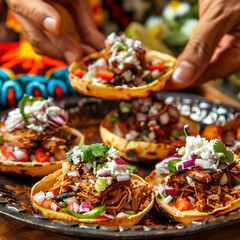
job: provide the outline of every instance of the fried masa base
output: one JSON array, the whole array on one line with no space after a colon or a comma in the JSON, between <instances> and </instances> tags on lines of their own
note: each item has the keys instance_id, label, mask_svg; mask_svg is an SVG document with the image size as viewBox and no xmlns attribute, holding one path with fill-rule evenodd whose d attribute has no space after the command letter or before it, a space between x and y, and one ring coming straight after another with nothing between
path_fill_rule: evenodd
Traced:
<instances>
[{"instance_id":1,"label":"fried masa base","mask_svg":"<svg viewBox=\"0 0 240 240\"><path fill-rule=\"evenodd\" d=\"M157 197L158 191L159 190L154 190L155 196L155 205L157 209L171 221L180 222L187 224L191 223L191 222L203 219L207 219L214 218L218 216L223 215L227 213L237 209L240 208L240 199L235 200L233 201L228 205L224 207L216 209L210 212L200 212L196 209L184 211L181 212L175 208L175 203L170 202L169 204L166 204L164 200ZM145 178L145 179L151 186L155 184L159 184L163 178L167 176L168 175L158 175L156 169L152 171L150 175Z\"/></svg>"},{"instance_id":2,"label":"fried masa base","mask_svg":"<svg viewBox=\"0 0 240 240\"><path fill-rule=\"evenodd\" d=\"M2 160L0 155L0 171L2 172L19 175L25 175L33 177L42 177L47 175L53 172L62 167L62 163L65 161L64 159L59 161L53 162L46 162L42 163L38 162L37 163L27 162L17 162ZM76 135L77 137L74 141L74 145L84 144L84 137L82 133L76 129L67 126L63 126L61 131L70 133Z\"/></svg>"},{"instance_id":3,"label":"fried masa base","mask_svg":"<svg viewBox=\"0 0 240 240\"><path fill-rule=\"evenodd\" d=\"M100 129L100 133L102 140L104 144L112 146L120 151L121 157L122 157L130 161L137 162L155 162L165 158L169 155L176 152L176 147L172 145L164 143L157 143L141 141L128 141L124 138L118 136L114 131L114 127L110 120L112 114L118 112L117 110L113 110L106 116L101 124ZM180 114L180 121L181 121L190 126L190 129L194 129L194 132L191 133L191 135L195 135L200 131L200 127L197 122L194 121L188 117Z\"/></svg>"},{"instance_id":4,"label":"fried masa base","mask_svg":"<svg viewBox=\"0 0 240 240\"><path fill-rule=\"evenodd\" d=\"M109 84L94 83L91 81L87 81L74 75L74 72L77 68L82 67L82 63L84 59L80 61L73 62L69 67L69 77L72 87L77 91L81 93L89 96L100 97L106 99L122 99L129 100L135 97L141 98L146 97L152 92L155 92L163 89L167 81L171 76L174 70L177 61L174 57L155 51L151 51L147 50L146 57L152 59L160 60L163 62L164 66L171 70L164 74L156 80L149 84L143 86L130 88L130 87L117 86L107 85ZM99 58L102 56L102 52L97 52L88 56L87 58L91 57L94 58Z\"/></svg>"},{"instance_id":5,"label":"fried masa base","mask_svg":"<svg viewBox=\"0 0 240 240\"><path fill-rule=\"evenodd\" d=\"M60 169L55 172L45 177L34 185L31 191L30 198L31 196L31 202L32 206L35 211L39 211L45 216L51 219L55 220L66 221L70 221L82 223L97 224L101 225L124 226L129 226L136 225L147 212L153 207L154 201L154 194L152 191L151 196L151 201L147 208L144 209L144 211L138 213L130 216L125 216L108 220L92 219L79 219L73 216L66 213L59 213L55 211L47 209L45 209L37 205L33 199L33 196L40 191L46 192L56 183L57 179L62 173L62 169ZM136 185L141 185L143 184L150 185L146 182L140 177L134 174L131 174L131 178L132 182Z\"/></svg>"}]
</instances>

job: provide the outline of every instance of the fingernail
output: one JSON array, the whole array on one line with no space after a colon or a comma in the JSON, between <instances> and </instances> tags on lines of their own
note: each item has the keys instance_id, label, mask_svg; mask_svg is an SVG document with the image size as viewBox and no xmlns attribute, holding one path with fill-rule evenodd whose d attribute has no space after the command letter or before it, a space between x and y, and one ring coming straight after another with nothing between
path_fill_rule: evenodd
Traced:
<instances>
[{"instance_id":1,"label":"fingernail","mask_svg":"<svg viewBox=\"0 0 240 240\"><path fill-rule=\"evenodd\" d=\"M68 63L71 63L76 60L77 55L74 53L68 50L69 51L65 51L64 54L64 56Z\"/></svg>"},{"instance_id":2,"label":"fingernail","mask_svg":"<svg viewBox=\"0 0 240 240\"><path fill-rule=\"evenodd\" d=\"M176 83L180 83L182 84L191 82L194 76L195 72L195 68L192 64L187 61L182 61L178 66L174 72L172 76L172 78Z\"/></svg>"},{"instance_id":3,"label":"fingernail","mask_svg":"<svg viewBox=\"0 0 240 240\"><path fill-rule=\"evenodd\" d=\"M56 20L50 17L46 17L43 21L43 27L48 31L55 34L56 30Z\"/></svg>"}]
</instances>

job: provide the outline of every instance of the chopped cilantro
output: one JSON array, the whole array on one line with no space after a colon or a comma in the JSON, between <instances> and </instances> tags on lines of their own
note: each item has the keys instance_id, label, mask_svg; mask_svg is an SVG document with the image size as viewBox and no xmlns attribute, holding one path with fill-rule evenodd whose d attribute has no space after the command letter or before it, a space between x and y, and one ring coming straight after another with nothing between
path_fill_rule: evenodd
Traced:
<instances>
[{"instance_id":1,"label":"chopped cilantro","mask_svg":"<svg viewBox=\"0 0 240 240\"><path fill-rule=\"evenodd\" d=\"M108 145L104 145L101 143L98 143L90 145L90 147L94 156L97 157L105 156L108 151L109 151L110 147Z\"/></svg>"},{"instance_id":2,"label":"chopped cilantro","mask_svg":"<svg viewBox=\"0 0 240 240\"><path fill-rule=\"evenodd\" d=\"M152 77L151 73L148 73L147 75L143 77L144 78L142 79L148 83L152 82L154 79Z\"/></svg>"},{"instance_id":3,"label":"chopped cilantro","mask_svg":"<svg viewBox=\"0 0 240 240\"><path fill-rule=\"evenodd\" d=\"M136 166L131 165L127 164L129 165L126 165L126 167L129 171L131 173L136 173L137 171L136 170Z\"/></svg>"},{"instance_id":4,"label":"chopped cilantro","mask_svg":"<svg viewBox=\"0 0 240 240\"><path fill-rule=\"evenodd\" d=\"M71 161L73 152L69 154L67 154L66 161L72 162Z\"/></svg>"},{"instance_id":5,"label":"chopped cilantro","mask_svg":"<svg viewBox=\"0 0 240 240\"><path fill-rule=\"evenodd\" d=\"M113 113L110 118L110 122L113 124L116 123L118 116L118 114L117 113Z\"/></svg>"},{"instance_id":6,"label":"chopped cilantro","mask_svg":"<svg viewBox=\"0 0 240 240\"><path fill-rule=\"evenodd\" d=\"M83 150L82 157L82 161L86 162L90 161L88 162L94 162L96 159L90 148L88 149L84 151Z\"/></svg>"},{"instance_id":7,"label":"chopped cilantro","mask_svg":"<svg viewBox=\"0 0 240 240\"><path fill-rule=\"evenodd\" d=\"M139 137L134 141L142 141L144 140L140 137Z\"/></svg>"},{"instance_id":8,"label":"chopped cilantro","mask_svg":"<svg viewBox=\"0 0 240 240\"><path fill-rule=\"evenodd\" d=\"M0 135L0 146L3 142L3 135Z\"/></svg>"},{"instance_id":9,"label":"chopped cilantro","mask_svg":"<svg viewBox=\"0 0 240 240\"><path fill-rule=\"evenodd\" d=\"M221 153L222 153L225 155L220 158L220 162L226 162L230 163L234 162L234 152L230 149L228 149L225 145L225 144L218 140L217 139L213 147L214 152Z\"/></svg>"},{"instance_id":10,"label":"chopped cilantro","mask_svg":"<svg viewBox=\"0 0 240 240\"><path fill-rule=\"evenodd\" d=\"M150 132L147 130L145 130L141 132L140 136L148 136Z\"/></svg>"},{"instance_id":11,"label":"chopped cilantro","mask_svg":"<svg viewBox=\"0 0 240 240\"><path fill-rule=\"evenodd\" d=\"M106 163L99 163L101 164L97 164L96 167L96 171L97 171L106 166Z\"/></svg>"},{"instance_id":12,"label":"chopped cilantro","mask_svg":"<svg viewBox=\"0 0 240 240\"><path fill-rule=\"evenodd\" d=\"M157 196L159 199L162 199L162 195L161 197L160 193L158 193Z\"/></svg>"}]
</instances>

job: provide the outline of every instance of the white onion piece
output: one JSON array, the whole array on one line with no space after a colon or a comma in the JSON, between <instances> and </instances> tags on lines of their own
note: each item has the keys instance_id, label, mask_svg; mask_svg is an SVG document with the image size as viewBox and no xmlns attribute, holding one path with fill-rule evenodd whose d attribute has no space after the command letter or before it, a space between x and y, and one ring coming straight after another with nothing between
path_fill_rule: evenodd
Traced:
<instances>
[{"instance_id":1,"label":"white onion piece","mask_svg":"<svg viewBox=\"0 0 240 240\"><path fill-rule=\"evenodd\" d=\"M92 77L96 77L97 73L97 70L96 65L90 65L88 68L89 72L91 73Z\"/></svg>"},{"instance_id":2,"label":"white onion piece","mask_svg":"<svg viewBox=\"0 0 240 240\"><path fill-rule=\"evenodd\" d=\"M55 203L53 201L51 204L51 209L58 212L61 208Z\"/></svg>"},{"instance_id":3,"label":"white onion piece","mask_svg":"<svg viewBox=\"0 0 240 240\"><path fill-rule=\"evenodd\" d=\"M152 65L157 65L162 64L162 61L157 59L152 61L149 63Z\"/></svg>"},{"instance_id":4,"label":"white onion piece","mask_svg":"<svg viewBox=\"0 0 240 240\"><path fill-rule=\"evenodd\" d=\"M167 112L163 113L163 114L159 116L159 120L162 126L163 125L167 125L169 123L170 119L169 114Z\"/></svg>"},{"instance_id":5,"label":"white onion piece","mask_svg":"<svg viewBox=\"0 0 240 240\"><path fill-rule=\"evenodd\" d=\"M153 79L157 79L159 77L160 73L158 69L155 69L155 70L151 72L151 75Z\"/></svg>"},{"instance_id":6,"label":"white onion piece","mask_svg":"<svg viewBox=\"0 0 240 240\"><path fill-rule=\"evenodd\" d=\"M149 140L152 141L156 138L156 135L154 131L151 131L148 136Z\"/></svg>"},{"instance_id":7,"label":"white onion piece","mask_svg":"<svg viewBox=\"0 0 240 240\"><path fill-rule=\"evenodd\" d=\"M128 174L124 174L126 175L121 175L117 176L117 180L118 182L125 181L129 180L130 179L130 175Z\"/></svg>"},{"instance_id":8,"label":"white onion piece","mask_svg":"<svg viewBox=\"0 0 240 240\"><path fill-rule=\"evenodd\" d=\"M178 118L179 117L179 113L176 107L170 104L168 110L169 115L175 118Z\"/></svg>"},{"instance_id":9,"label":"white onion piece","mask_svg":"<svg viewBox=\"0 0 240 240\"><path fill-rule=\"evenodd\" d=\"M125 216L129 216L131 215L121 212L118 214L117 214L116 218L119 218Z\"/></svg>"},{"instance_id":10,"label":"white onion piece","mask_svg":"<svg viewBox=\"0 0 240 240\"><path fill-rule=\"evenodd\" d=\"M51 192L46 192L46 199L49 200L52 198L54 198L53 192L49 191Z\"/></svg>"},{"instance_id":11,"label":"white onion piece","mask_svg":"<svg viewBox=\"0 0 240 240\"><path fill-rule=\"evenodd\" d=\"M111 176L111 169L101 169L97 171L97 177L100 177L98 176L102 177L106 177Z\"/></svg>"},{"instance_id":12,"label":"white onion piece","mask_svg":"<svg viewBox=\"0 0 240 240\"><path fill-rule=\"evenodd\" d=\"M228 182L228 178L226 173L224 173L219 180L220 185L223 186L224 185Z\"/></svg>"},{"instance_id":13,"label":"white onion piece","mask_svg":"<svg viewBox=\"0 0 240 240\"><path fill-rule=\"evenodd\" d=\"M144 136L143 134L142 139L147 142L151 142L150 138L148 138L145 134Z\"/></svg>"},{"instance_id":14,"label":"white onion piece","mask_svg":"<svg viewBox=\"0 0 240 240\"><path fill-rule=\"evenodd\" d=\"M106 67L107 63L105 59L103 58L98 59L95 63L96 65L102 67Z\"/></svg>"},{"instance_id":15,"label":"white onion piece","mask_svg":"<svg viewBox=\"0 0 240 240\"><path fill-rule=\"evenodd\" d=\"M78 157L74 156L72 156L72 160L74 165L77 165L80 161L80 159Z\"/></svg>"},{"instance_id":16,"label":"white onion piece","mask_svg":"<svg viewBox=\"0 0 240 240\"><path fill-rule=\"evenodd\" d=\"M19 149L20 150L17 150L13 151L13 153L17 161L21 161L21 160L26 158L27 157L26 152Z\"/></svg>"},{"instance_id":17,"label":"white onion piece","mask_svg":"<svg viewBox=\"0 0 240 240\"><path fill-rule=\"evenodd\" d=\"M73 202L78 203L78 201L75 197L71 197L69 198L65 198L64 201L65 202L68 204L72 203Z\"/></svg>"},{"instance_id":18,"label":"white onion piece","mask_svg":"<svg viewBox=\"0 0 240 240\"><path fill-rule=\"evenodd\" d=\"M78 203L74 202L73 203L72 207L73 205L73 211L77 213L79 213L80 207Z\"/></svg>"},{"instance_id":19,"label":"white onion piece","mask_svg":"<svg viewBox=\"0 0 240 240\"><path fill-rule=\"evenodd\" d=\"M91 162L87 162L84 167L83 167L86 172L89 172L91 169L93 165Z\"/></svg>"},{"instance_id":20,"label":"white onion piece","mask_svg":"<svg viewBox=\"0 0 240 240\"><path fill-rule=\"evenodd\" d=\"M177 196L180 194L173 188L171 188L166 185L165 187L165 191L166 193L171 195L173 196Z\"/></svg>"},{"instance_id":21,"label":"white onion piece","mask_svg":"<svg viewBox=\"0 0 240 240\"><path fill-rule=\"evenodd\" d=\"M45 199L45 193L42 191L39 192L33 196L34 201L39 205L41 205Z\"/></svg>"},{"instance_id":22,"label":"white onion piece","mask_svg":"<svg viewBox=\"0 0 240 240\"><path fill-rule=\"evenodd\" d=\"M80 177L80 174L78 170L74 171L72 171L67 173L67 176L73 176Z\"/></svg>"},{"instance_id":23,"label":"white onion piece","mask_svg":"<svg viewBox=\"0 0 240 240\"><path fill-rule=\"evenodd\" d=\"M107 214L105 212L99 215L100 216L104 216L110 219L114 219L115 217L113 215Z\"/></svg>"},{"instance_id":24,"label":"white onion piece","mask_svg":"<svg viewBox=\"0 0 240 240\"><path fill-rule=\"evenodd\" d=\"M152 186L153 190L158 190L159 186L160 185L154 184Z\"/></svg>"},{"instance_id":25,"label":"white onion piece","mask_svg":"<svg viewBox=\"0 0 240 240\"><path fill-rule=\"evenodd\" d=\"M233 188L236 190L240 190L240 185L238 185Z\"/></svg>"},{"instance_id":26,"label":"white onion piece","mask_svg":"<svg viewBox=\"0 0 240 240\"><path fill-rule=\"evenodd\" d=\"M170 196L167 196L164 200L165 203L167 204L171 202L173 198L173 197L169 195Z\"/></svg>"},{"instance_id":27,"label":"white onion piece","mask_svg":"<svg viewBox=\"0 0 240 240\"><path fill-rule=\"evenodd\" d=\"M162 194L165 190L165 184L159 184L157 191L158 189L158 193Z\"/></svg>"},{"instance_id":28,"label":"white onion piece","mask_svg":"<svg viewBox=\"0 0 240 240\"><path fill-rule=\"evenodd\" d=\"M141 113L137 113L136 116L137 121L139 122L143 121L147 121L147 116L145 114Z\"/></svg>"},{"instance_id":29,"label":"white onion piece","mask_svg":"<svg viewBox=\"0 0 240 240\"><path fill-rule=\"evenodd\" d=\"M128 70L123 73L122 74L122 75L125 79L127 82L131 81L132 74L131 70Z\"/></svg>"}]
</instances>

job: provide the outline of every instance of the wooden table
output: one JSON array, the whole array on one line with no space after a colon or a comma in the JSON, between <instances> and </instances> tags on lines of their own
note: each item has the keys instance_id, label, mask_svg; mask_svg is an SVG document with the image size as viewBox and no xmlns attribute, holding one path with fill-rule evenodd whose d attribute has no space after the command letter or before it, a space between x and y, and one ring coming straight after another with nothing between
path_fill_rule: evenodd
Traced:
<instances>
[{"instance_id":1,"label":"wooden table","mask_svg":"<svg viewBox=\"0 0 240 240\"><path fill-rule=\"evenodd\" d=\"M77 239L57 234L49 231L45 232L33 228L28 225L21 222L16 221L5 216L0 216L0 240L60 240L58 239L68 240ZM172 237L167 239L192 240L192 239L197 240L201 240L205 239L212 240L225 240L229 239L236 240L240 240L240 229L239 224L235 224L228 226L214 229L205 231L198 233L189 235L182 237ZM226 103L236 106L240 107L239 103L227 97L219 92L213 88L211 84L205 84L200 88L196 89L193 91L209 98L213 100L220 100Z\"/></svg>"}]
</instances>

